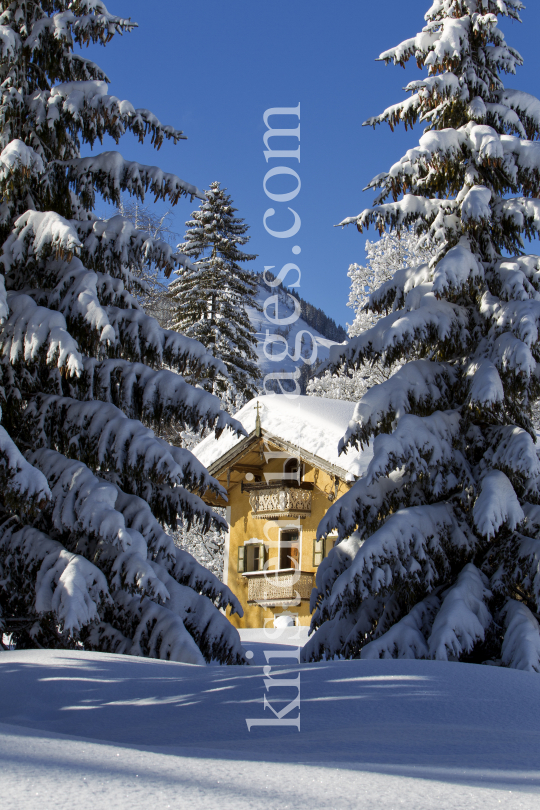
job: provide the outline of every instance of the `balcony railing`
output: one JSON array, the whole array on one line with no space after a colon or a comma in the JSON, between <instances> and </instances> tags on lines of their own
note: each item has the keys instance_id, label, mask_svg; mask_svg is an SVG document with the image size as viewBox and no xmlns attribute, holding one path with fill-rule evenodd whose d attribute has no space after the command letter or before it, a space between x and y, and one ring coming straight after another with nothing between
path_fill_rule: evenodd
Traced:
<instances>
[{"instance_id":1,"label":"balcony railing","mask_svg":"<svg viewBox=\"0 0 540 810\"><path fill-rule=\"evenodd\" d=\"M248 579L248 603L256 603L270 607L283 605L294 602L299 598L303 600L309 600L313 586L313 573L297 571L296 569L288 569L276 572L264 571L246 573L242 576Z\"/></svg>"},{"instance_id":2,"label":"balcony railing","mask_svg":"<svg viewBox=\"0 0 540 810\"><path fill-rule=\"evenodd\" d=\"M261 484L250 485L249 489L244 485L244 490L250 491L249 498L253 518L260 519L269 519L289 517L294 517L304 518L311 514L312 490L307 485L293 486L289 483L277 483L273 485Z\"/></svg>"}]
</instances>

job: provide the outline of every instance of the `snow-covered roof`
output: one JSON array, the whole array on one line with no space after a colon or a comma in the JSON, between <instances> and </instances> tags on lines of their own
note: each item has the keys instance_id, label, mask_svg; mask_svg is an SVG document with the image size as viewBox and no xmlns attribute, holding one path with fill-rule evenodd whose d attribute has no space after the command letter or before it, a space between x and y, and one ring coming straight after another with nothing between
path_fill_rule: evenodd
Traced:
<instances>
[{"instance_id":1,"label":"snow-covered roof","mask_svg":"<svg viewBox=\"0 0 540 810\"><path fill-rule=\"evenodd\" d=\"M355 403L319 397L299 396L293 399L283 395L268 395L251 400L234 416L241 423L249 435L256 427L256 402L260 404L260 416L263 435L276 437L342 470L346 479L351 480L365 471L372 455L371 448L361 452L353 450L338 456L338 442L345 433L354 413ZM195 456L208 468L244 440L225 430L217 441L212 433L193 449Z\"/></svg>"}]
</instances>

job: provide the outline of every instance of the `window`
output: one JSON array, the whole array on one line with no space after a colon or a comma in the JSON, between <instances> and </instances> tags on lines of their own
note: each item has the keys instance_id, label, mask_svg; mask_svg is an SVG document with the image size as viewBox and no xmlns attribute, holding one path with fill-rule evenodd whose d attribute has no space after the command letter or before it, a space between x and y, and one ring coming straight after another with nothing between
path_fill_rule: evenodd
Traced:
<instances>
[{"instance_id":1,"label":"window","mask_svg":"<svg viewBox=\"0 0 540 810\"><path fill-rule=\"evenodd\" d=\"M238 548L238 562L237 571L240 573L248 573L264 569L264 543L247 543Z\"/></svg>"},{"instance_id":2,"label":"window","mask_svg":"<svg viewBox=\"0 0 540 810\"><path fill-rule=\"evenodd\" d=\"M298 569L300 561L300 539L298 530L285 530L280 533L279 556L279 568L282 569L294 568Z\"/></svg>"},{"instance_id":3,"label":"window","mask_svg":"<svg viewBox=\"0 0 540 810\"><path fill-rule=\"evenodd\" d=\"M321 563L325 556L325 539L318 540L316 538L313 542L313 567L318 567L320 563Z\"/></svg>"},{"instance_id":4,"label":"window","mask_svg":"<svg viewBox=\"0 0 540 810\"><path fill-rule=\"evenodd\" d=\"M318 567L322 561L329 553L333 547L337 538L337 533L329 536L324 539L319 540L315 539L313 542L313 567Z\"/></svg>"},{"instance_id":5,"label":"window","mask_svg":"<svg viewBox=\"0 0 540 810\"><path fill-rule=\"evenodd\" d=\"M286 480L296 480L300 485L301 475L301 464L299 458L289 458L285 463L283 468L284 478Z\"/></svg>"}]
</instances>

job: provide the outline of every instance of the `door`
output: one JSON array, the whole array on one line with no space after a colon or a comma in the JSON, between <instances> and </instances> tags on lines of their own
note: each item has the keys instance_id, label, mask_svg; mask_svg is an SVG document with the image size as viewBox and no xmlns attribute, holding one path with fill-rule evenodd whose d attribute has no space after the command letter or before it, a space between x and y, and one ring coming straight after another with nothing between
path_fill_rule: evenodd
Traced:
<instances>
[{"instance_id":1,"label":"door","mask_svg":"<svg viewBox=\"0 0 540 810\"><path fill-rule=\"evenodd\" d=\"M279 565L280 569L294 568L299 570L300 562L300 540L298 530L287 530L280 533L280 560Z\"/></svg>"}]
</instances>

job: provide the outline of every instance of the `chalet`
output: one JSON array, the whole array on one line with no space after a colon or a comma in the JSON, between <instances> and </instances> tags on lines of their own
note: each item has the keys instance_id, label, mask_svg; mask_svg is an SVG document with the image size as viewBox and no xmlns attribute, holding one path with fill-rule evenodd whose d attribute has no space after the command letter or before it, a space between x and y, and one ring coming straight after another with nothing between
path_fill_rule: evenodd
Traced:
<instances>
[{"instance_id":1,"label":"chalet","mask_svg":"<svg viewBox=\"0 0 540 810\"><path fill-rule=\"evenodd\" d=\"M226 431L217 439L211 434L194 449L195 454L227 491L228 503L207 493L205 500L212 505L226 507L226 517L229 528L225 547L224 580L238 597L244 607L244 618L230 617L238 628L270 626L273 622L308 625L310 621L309 603L317 567L333 545L332 536L320 542L316 538L317 526L331 504L348 490L357 477L366 470L370 454L354 452L338 455L338 444L353 416L354 403L315 397L300 396L294 399L278 395L264 396L250 402L235 415L247 432L247 437L237 437Z\"/></svg>"}]
</instances>

